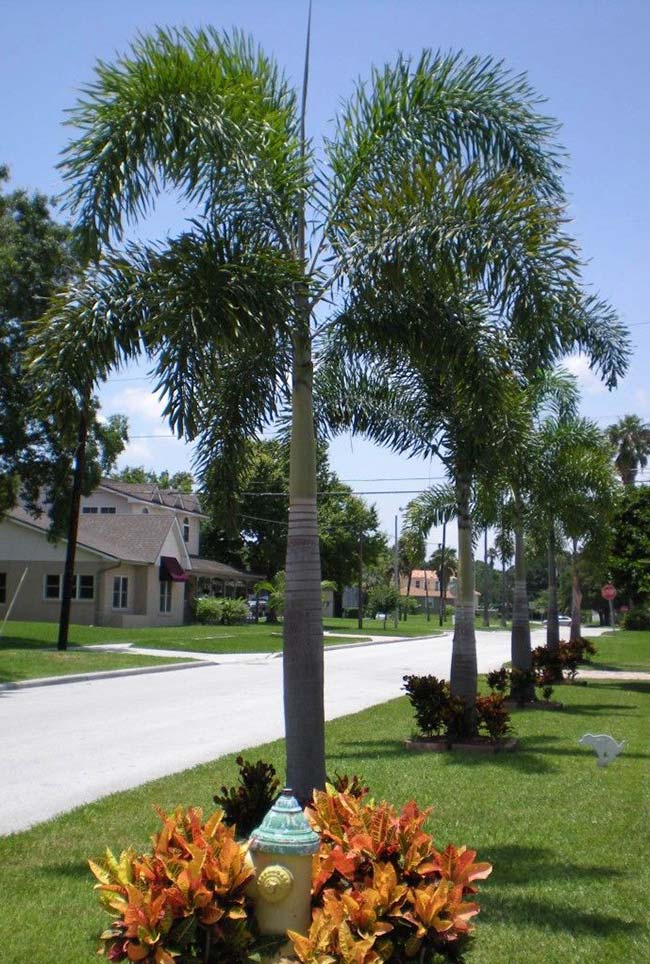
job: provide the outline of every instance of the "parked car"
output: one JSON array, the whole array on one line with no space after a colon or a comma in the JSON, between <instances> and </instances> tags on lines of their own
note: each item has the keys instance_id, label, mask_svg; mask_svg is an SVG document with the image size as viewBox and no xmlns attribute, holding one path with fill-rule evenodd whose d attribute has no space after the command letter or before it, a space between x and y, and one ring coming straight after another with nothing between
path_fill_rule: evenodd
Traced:
<instances>
[{"instance_id":1,"label":"parked car","mask_svg":"<svg viewBox=\"0 0 650 964\"><path fill-rule=\"evenodd\" d=\"M559 615L558 620L559 625L571 625L571 617L566 615ZM543 620L543 625L546 626L548 622L548 619Z\"/></svg>"}]
</instances>

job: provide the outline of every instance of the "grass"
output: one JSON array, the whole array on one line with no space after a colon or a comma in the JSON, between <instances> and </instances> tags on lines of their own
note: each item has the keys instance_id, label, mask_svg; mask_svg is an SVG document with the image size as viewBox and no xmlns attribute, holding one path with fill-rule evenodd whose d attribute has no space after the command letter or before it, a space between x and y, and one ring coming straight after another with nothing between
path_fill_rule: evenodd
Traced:
<instances>
[{"instance_id":1,"label":"grass","mask_svg":"<svg viewBox=\"0 0 650 964\"><path fill-rule=\"evenodd\" d=\"M5 648L0 645L0 684L49 677L67 676L72 674L136 668L177 663L184 661L177 658L162 658L124 654L83 651L52 652Z\"/></svg>"},{"instance_id":2,"label":"grass","mask_svg":"<svg viewBox=\"0 0 650 964\"><path fill-rule=\"evenodd\" d=\"M650 960L648 917L647 804L650 791L648 733L650 721L650 683L599 682L583 687L562 687L563 712L517 711L514 722L523 747L516 754L492 756L412 754L400 745L413 731L410 704L403 698L326 724L329 772L360 773L376 795L400 804L413 797L422 805L433 805L432 827L438 845L466 843L494 865L493 875L482 885L476 941L468 956L468 964L499 964L524 961L528 964L584 964ZM113 795L19 834L0 839L1 892L0 943L2 964L90 964L95 958L96 936L108 920L97 904L85 859L101 857L104 846L145 848L157 822L151 808L155 804L170 809L180 802L212 808L212 796L222 784L234 783L237 771L233 755L124 793ZM624 754L610 768L596 769L593 752L578 745L578 738L587 730L611 733L629 742ZM283 745L277 742L246 751L247 759L264 758L283 771ZM114 757L107 743L107 759Z\"/></svg>"},{"instance_id":3,"label":"grass","mask_svg":"<svg viewBox=\"0 0 650 964\"><path fill-rule=\"evenodd\" d=\"M605 634L593 640L598 650L597 654L592 660L592 668L604 670L625 670L639 672L650 672L650 631L626 631L622 630L614 633Z\"/></svg>"}]
</instances>

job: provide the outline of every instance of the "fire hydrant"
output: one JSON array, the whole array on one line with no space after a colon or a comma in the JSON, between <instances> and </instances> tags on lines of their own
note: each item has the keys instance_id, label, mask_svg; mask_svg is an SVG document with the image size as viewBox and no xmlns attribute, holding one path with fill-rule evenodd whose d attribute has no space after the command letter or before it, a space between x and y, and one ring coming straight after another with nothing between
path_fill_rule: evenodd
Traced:
<instances>
[{"instance_id":1,"label":"fire hydrant","mask_svg":"<svg viewBox=\"0 0 650 964\"><path fill-rule=\"evenodd\" d=\"M311 919L311 870L312 856L319 848L319 837L311 828L300 805L289 789L284 789L260 825L251 835L249 850L257 878L251 892L260 933L268 935L282 935L289 929L305 934L309 930Z\"/></svg>"}]
</instances>

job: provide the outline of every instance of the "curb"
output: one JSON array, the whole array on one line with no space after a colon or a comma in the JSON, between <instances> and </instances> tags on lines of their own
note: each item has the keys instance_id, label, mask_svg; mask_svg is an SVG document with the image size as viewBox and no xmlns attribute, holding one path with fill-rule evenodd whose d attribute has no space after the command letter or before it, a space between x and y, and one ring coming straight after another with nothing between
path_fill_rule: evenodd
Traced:
<instances>
[{"instance_id":1,"label":"curb","mask_svg":"<svg viewBox=\"0 0 650 964\"><path fill-rule=\"evenodd\" d=\"M194 660L190 662L183 662L162 666L156 666L117 670L103 671L92 673L71 674L67 676L48 677L0 684L0 692L10 690L16 690L73 683L116 678L189 669L216 665L212 661Z\"/></svg>"}]
</instances>

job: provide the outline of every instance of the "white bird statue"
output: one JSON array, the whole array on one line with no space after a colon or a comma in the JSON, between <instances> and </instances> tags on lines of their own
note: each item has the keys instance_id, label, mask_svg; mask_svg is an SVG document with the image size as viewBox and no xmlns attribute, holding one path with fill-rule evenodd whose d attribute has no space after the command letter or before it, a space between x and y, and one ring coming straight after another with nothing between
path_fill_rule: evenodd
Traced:
<instances>
[{"instance_id":1,"label":"white bird statue","mask_svg":"<svg viewBox=\"0 0 650 964\"><path fill-rule=\"evenodd\" d=\"M578 744L591 746L596 752L597 756L597 765L601 767L605 766L612 762L622 751L626 744L626 740L619 743L611 736L604 734L595 735L588 732L578 740Z\"/></svg>"}]
</instances>

